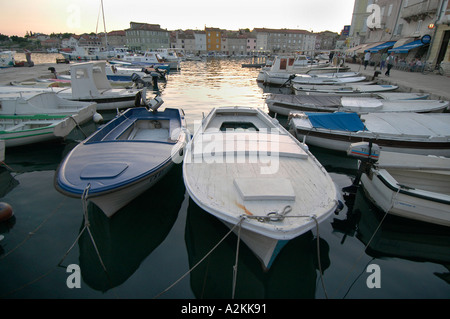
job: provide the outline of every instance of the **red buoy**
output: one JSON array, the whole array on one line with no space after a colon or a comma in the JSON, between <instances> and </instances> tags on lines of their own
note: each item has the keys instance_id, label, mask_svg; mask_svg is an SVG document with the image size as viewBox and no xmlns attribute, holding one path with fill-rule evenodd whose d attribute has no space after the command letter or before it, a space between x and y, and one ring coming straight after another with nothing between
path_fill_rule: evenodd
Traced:
<instances>
[{"instance_id":1,"label":"red buoy","mask_svg":"<svg viewBox=\"0 0 450 319\"><path fill-rule=\"evenodd\" d=\"M13 212L12 208L9 204L4 202L0 202L0 223L9 219L13 216Z\"/></svg>"}]
</instances>

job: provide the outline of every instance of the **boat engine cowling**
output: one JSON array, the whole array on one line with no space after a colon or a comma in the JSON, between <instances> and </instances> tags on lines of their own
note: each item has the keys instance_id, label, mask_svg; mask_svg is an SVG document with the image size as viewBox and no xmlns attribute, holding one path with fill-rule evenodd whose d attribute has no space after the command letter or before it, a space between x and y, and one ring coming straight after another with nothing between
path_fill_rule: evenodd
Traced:
<instances>
[{"instance_id":1,"label":"boat engine cowling","mask_svg":"<svg viewBox=\"0 0 450 319\"><path fill-rule=\"evenodd\" d=\"M148 105L149 109L153 111L154 112L158 111L157 110L164 102L161 97L157 96L155 98L149 101Z\"/></svg>"},{"instance_id":2,"label":"boat engine cowling","mask_svg":"<svg viewBox=\"0 0 450 319\"><path fill-rule=\"evenodd\" d=\"M380 149L379 145L371 143L372 142L360 142L356 143L352 143L347 150L347 155L350 156L363 160L367 160L376 161L379 159L380 153Z\"/></svg>"}]
</instances>

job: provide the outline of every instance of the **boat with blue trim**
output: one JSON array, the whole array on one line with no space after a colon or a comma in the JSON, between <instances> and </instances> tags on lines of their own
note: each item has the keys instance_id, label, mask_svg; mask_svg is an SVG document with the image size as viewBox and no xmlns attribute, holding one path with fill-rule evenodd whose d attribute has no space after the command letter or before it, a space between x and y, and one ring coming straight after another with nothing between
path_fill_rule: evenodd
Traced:
<instances>
[{"instance_id":1,"label":"boat with blue trim","mask_svg":"<svg viewBox=\"0 0 450 319\"><path fill-rule=\"evenodd\" d=\"M73 197L79 197L85 200L89 200L95 204L109 217L113 216L116 212L146 190L150 188L166 174L175 162L181 163L185 146L189 135L186 126L184 113L181 109L167 108L162 111L157 111L158 107L164 102L158 97L150 102L151 108L141 107L131 108L117 116L75 147L62 161L55 175L55 188L63 194Z\"/></svg>"}]
</instances>

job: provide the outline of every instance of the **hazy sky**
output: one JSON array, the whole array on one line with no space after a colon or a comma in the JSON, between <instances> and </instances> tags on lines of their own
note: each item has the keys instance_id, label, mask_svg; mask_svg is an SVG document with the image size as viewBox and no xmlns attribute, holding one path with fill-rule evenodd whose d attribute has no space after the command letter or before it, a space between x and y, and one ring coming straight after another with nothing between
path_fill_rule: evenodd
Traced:
<instances>
[{"instance_id":1,"label":"hazy sky","mask_svg":"<svg viewBox=\"0 0 450 319\"><path fill-rule=\"evenodd\" d=\"M354 0L161 0L157 1L151 0L103 0L106 26L107 31L128 29L130 21L158 24L164 29L170 30L183 29L194 29L203 30L205 26L231 30L242 28L302 29L317 32L328 30L340 33L344 25L350 25L353 11ZM102 0L0 0L0 34L24 36L27 31L38 32L49 34L53 32L60 33L68 32L78 34L89 32L104 32L102 16L98 19Z\"/></svg>"}]
</instances>

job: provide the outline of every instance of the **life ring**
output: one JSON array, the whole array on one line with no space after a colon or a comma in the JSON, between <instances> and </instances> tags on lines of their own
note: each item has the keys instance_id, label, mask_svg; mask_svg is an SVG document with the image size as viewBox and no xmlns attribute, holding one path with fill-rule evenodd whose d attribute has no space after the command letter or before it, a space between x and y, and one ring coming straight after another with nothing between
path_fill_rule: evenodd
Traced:
<instances>
[{"instance_id":1,"label":"life ring","mask_svg":"<svg viewBox=\"0 0 450 319\"><path fill-rule=\"evenodd\" d=\"M9 219L13 216L13 212L12 208L9 204L4 202L0 202L0 223Z\"/></svg>"}]
</instances>

